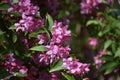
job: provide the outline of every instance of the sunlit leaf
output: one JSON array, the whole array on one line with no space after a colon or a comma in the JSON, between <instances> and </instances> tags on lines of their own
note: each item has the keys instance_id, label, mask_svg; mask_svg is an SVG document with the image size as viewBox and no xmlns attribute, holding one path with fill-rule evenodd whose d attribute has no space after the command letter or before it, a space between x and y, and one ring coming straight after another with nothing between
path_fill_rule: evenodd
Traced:
<instances>
[{"instance_id":1,"label":"sunlit leaf","mask_svg":"<svg viewBox=\"0 0 120 80\"><path fill-rule=\"evenodd\" d=\"M46 51L46 50L45 46L41 45L39 46L35 46L31 48L30 49L30 50L37 51Z\"/></svg>"},{"instance_id":2,"label":"sunlit leaf","mask_svg":"<svg viewBox=\"0 0 120 80\"><path fill-rule=\"evenodd\" d=\"M49 72L52 72L61 70L66 69L62 67L63 61L61 59L53 63L53 65L51 65L51 68Z\"/></svg>"},{"instance_id":3,"label":"sunlit leaf","mask_svg":"<svg viewBox=\"0 0 120 80\"><path fill-rule=\"evenodd\" d=\"M111 40L107 40L104 44L104 49L107 49L112 43L112 41Z\"/></svg>"},{"instance_id":4,"label":"sunlit leaf","mask_svg":"<svg viewBox=\"0 0 120 80\"><path fill-rule=\"evenodd\" d=\"M46 17L49 30L52 31L52 28L54 23L52 17L48 14L47 13Z\"/></svg>"},{"instance_id":5,"label":"sunlit leaf","mask_svg":"<svg viewBox=\"0 0 120 80\"><path fill-rule=\"evenodd\" d=\"M63 76L68 80L76 80L74 76L67 73L62 73Z\"/></svg>"},{"instance_id":6,"label":"sunlit leaf","mask_svg":"<svg viewBox=\"0 0 120 80\"><path fill-rule=\"evenodd\" d=\"M115 53L115 57L120 57L120 49L119 47Z\"/></svg>"}]
</instances>

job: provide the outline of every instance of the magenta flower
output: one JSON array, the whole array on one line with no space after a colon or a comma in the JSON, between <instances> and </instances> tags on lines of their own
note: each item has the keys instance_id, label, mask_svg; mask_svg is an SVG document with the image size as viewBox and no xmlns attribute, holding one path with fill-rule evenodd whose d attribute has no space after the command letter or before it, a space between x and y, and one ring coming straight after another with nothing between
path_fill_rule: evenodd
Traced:
<instances>
[{"instance_id":1,"label":"magenta flower","mask_svg":"<svg viewBox=\"0 0 120 80\"><path fill-rule=\"evenodd\" d=\"M30 3L30 0L20 0L18 4L12 4L12 7L8 9L8 12L13 11L14 11L18 12L22 14L22 16L26 15L30 15L28 16L32 15L36 15L34 14L38 13L39 7L38 6L34 6L34 5ZM11 3L12 3L12 2L11 1Z\"/></svg>"},{"instance_id":2,"label":"magenta flower","mask_svg":"<svg viewBox=\"0 0 120 80\"><path fill-rule=\"evenodd\" d=\"M47 44L48 40L48 38L46 34L44 33L37 36L37 37L39 40L38 44Z\"/></svg>"},{"instance_id":3,"label":"magenta flower","mask_svg":"<svg viewBox=\"0 0 120 80\"><path fill-rule=\"evenodd\" d=\"M53 28L52 35L51 44L60 44L66 41L66 38L68 38L72 35L69 33L71 33L68 29L67 31L68 26L66 25L67 26L63 26L61 22L57 22L59 23L55 22Z\"/></svg>"},{"instance_id":4,"label":"magenta flower","mask_svg":"<svg viewBox=\"0 0 120 80\"><path fill-rule=\"evenodd\" d=\"M5 55L6 62L5 60L4 65L4 66L7 72L8 71L10 74L15 75L16 75L14 71L18 70L20 72L23 74L27 73L28 69L27 70L26 65L25 67L23 61L14 57L14 54L8 54L10 55Z\"/></svg>"},{"instance_id":5,"label":"magenta flower","mask_svg":"<svg viewBox=\"0 0 120 80\"><path fill-rule=\"evenodd\" d=\"M42 65L49 65L50 63L50 59L48 54L40 54L38 58L39 58L39 64Z\"/></svg>"},{"instance_id":6,"label":"magenta flower","mask_svg":"<svg viewBox=\"0 0 120 80\"><path fill-rule=\"evenodd\" d=\"M66 59L64 57L63 61L63 65L62 66L67 69L67 72L71 74L77 75L81 75L86 73L90 71L89 67L90 65L91 64L86 64L80 63L77 59L73 60L74 59L70 57Z\"/></svg>"},{"instance_id":7,"label":"magenta flower","mask_svg":"<svg viewBox=\"0 0 120 80\"><path fill-rule=\"evenodd\" d=\"M89 78L85 78L82 80L89 80Z\"/></svg>"},{"instance_id":8,"label":"magenta flower","mask_svg":"<svg viewBox=\"0 0 120 80\"><path fill-rule=\"evenodd\" d=\"M99 54L94 57L94 61L95 63L96 69L100 68L101 66L105 61L104 60L100 60L99 58L106 54L106 50L103 50L99 53L101 54Z\"/></svg>"},{"instance_id":9,"label":"magenta flower","mask_svg":"<svg viewBox=\"0 0 120 80\"><path fill-rule=\"evenodd\" d=\"M97 39L92 37L90 37L89 40L89 45L96 47L98 43Z\"/></svg>"},{"instance_id":10,"label":"magenta flower","mask_svg":"<svg viewBox=\"0 0 120 80\"><path fill-rule=\"evenodd\" d=\"M50 62L52 63L52 62L61 58L67 57L68 56L71 49L70 50L69 46L63 47L59 45L47 45L46 47L48 50L46 54L48 54L50 58Z\"/></svg>"},{"instance_id":11,"label":"magenta flower","mask_svg":"<svg viewBox=\"0 0 120 80\"><path fill-rule=\"evenodd\" d=\"M16 31L18 32L20 30L23 32L33 32L38 30L43 24L43 20L34 18L34 17L29 16L25 16L24 18L19 21L19 23L15 23L16 29L17 27Z\"/></svg>"},{"instance_id":12,"label":"magenta flower","mask_svg":"<svg viewBox=\"0 0 120 80\"><path fill-rule=\"evenodd\" d=\"M82 2L80 4L81 10L81 14L88 14L92 13L93 8L96 8L98 4L99 5L101 2L102 4L102 0L82 0Z\"/></svg>"},{"instance_id":13,"label":"magenta flower","mask_svg":"<svg viewBox=\"0 0 120 80\"><path fill-rule=\"evenodd\" d=\"M23 66L22 69L19 70L19 72L23 74L27 73L28 69Z\"/></svg>"}]
</instances>

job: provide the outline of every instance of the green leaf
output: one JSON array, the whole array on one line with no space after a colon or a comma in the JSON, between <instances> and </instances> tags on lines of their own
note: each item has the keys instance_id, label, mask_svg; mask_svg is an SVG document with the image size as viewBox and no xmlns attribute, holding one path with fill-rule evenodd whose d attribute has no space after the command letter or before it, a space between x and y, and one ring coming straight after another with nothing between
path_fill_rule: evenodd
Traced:
<instances>
[{"instance_id":1,"label":"green leaf","mask_svg":"<svg viewBox=\"0 0 120 80\"><path fill-rule=\"evenodd\" d=\"M105 63L104 63L99 70L100 71L105 71L110 68L112 68L118 66L118 65L119 64L114 61L110 61ZM108 72L107 71L107 73L108 73Z\"/></svg>"},{"instance_id":2,"label":"green leaf","mask_svg":"<svg viewBox=\"0 0 120 80\"><path fill-rule=\"evenodd\" d=\"M21 17L21 14L18 12L10 11L12 12L8 12L7 14L11 14L15 16L16 17Z\"/></svg>"},{"instance_id":3,"label":"green leaf","mask_svg":"<svg viewBox=\"0 0 120 80\"><path fill-rule=\"evenodd\" d=\"M115 53L115 57L120 57L120 48L118 48L118 49Z\"/></svg>"},{"instance_id":4,"label":"green leaf","mask_svg":"<svg viewBox=\"0 0 120 80\"><path fill-rule=\"evenodd\" d=\"M95 25L104 26L104 25L101 21L97 20L89 20L88 22L87 20L86 26L93 25L94 24Z\"/></svg>"},{"instance_id":5,"label":"green leaf","mask_svg":"<svg viewBox=\"0 0 120 80\"><path fill-rule=\"evenodd\" d=\"M39 18L41 18L40 13L37 13L35 16Z\"/></svg>"},{"instance_id":6,"label":"green leaf","mask_svg":"<svg viewBox=\"0 0 120 80\"><path fill-rule=\"evenodd\" d=\"M16 27L13 25L12 24L9 28L9 30L16 30Z\"/></svg>"},{"instance_id":7,"label":"green leaf","mask_svg":"<svg viewBox=\"0 0 120 80\"><path fill-rule=\"evenodd\" d=\"M113 24L112 22L112 27L115 28L120 29L120 20L114 20Z\"/></svg>"},{"instance_id":8,"label":"green leaf","mask_svg":"<svg viewBox=\"0 0 120 80\"><path fill-rule=\"evenodd\" d=\"M47 13L46 17L49 30L52 31L52 28L54 23L52 17L48 14Z\"/></svg>"},{"instance_id":9,"label":"green leaf","mask_svg":"<svg viewBox=\"0 0 120 80\"><path fill-rule=\"evenodd\" d=\"M13 4L14 2L15 4L19 2L19 0L13 0Z\"/></svg>"},{"instance_id":10,"label":"green leaf","mask_svg":"<svg viewBox=\"0 0 120 80\"><path fill-rule=\"evenodd\" d=\"M114 69L118 66L112 66L114 67L107 68L107 69L104 74L106 75L109 74L113 71L114 71Z\"/></svg>"},{"instance_id":11,"label":"green leaf","mask_svg":"<svg viewBox=\"0 0 120 80\"><path fill-rule=\"evenodd\" d=\"M76 80L74 76L66 73L62 73L63 76L68 80Z\"/></svg>"},{"instance_id":12,"label":"green leaf","mask_svg":"<svg viewBox=\"0 0 120 80\"><path fill-rule=\"evenodd\" d=\"M10 4L6 3L0 3L0 10L8 10L6 9L10 8Z\"/></svg>"},{"instance_id":13,"label":"green leaf","mask_svg":"<svg viewBox=\"0 0 120 80\"><path fill-rule=\"evenodd\" d=\"M17 36L14 32L13 34L13 37L12 38L14 44L17 40Z\"/></svg>"},{"instance_id":14,"label":"green leaf","mask_svg":"<svg viewBox=\"0 0 120 80\"><path fill-rule=\"evenodd\" d=\"M107 61L113 61L114 59L115 58L111 55L105 55L99 58L99 59Z\"/></svg>"},{"instance_id":15,"label":"green leaf","mask_svg":"<svg viewBox=\"0 0 120 80\"><path fill-rule=\"evenodd\" d=\"M1 29L0 32L0 43L4 41L5 37L4 39L4 33Z\"/></svg>"},{"instance_id":16,"label":"green leaf","mask_svg":"<svg viewBox=\"0 0 120 80\"><path fill-rule=\"evenodd\" d=\"M4 34L4 33L1 29L0 32L0 36Z\"/></svg>"},{"instance_id":17,"label":"green leaf","mask_svg":"<svg viewBox=\"0 0 120 80\"><path fill-rule=\"evenodd\" d=\"M16 76L21 77L26 77L27 75L27 73L23 74L19 72L15 72Z\"/></svg>"},{"instance_id":18,"label":"green leaf","mask_svg":"<svg viewBox=\"0 0 120 80\"><path fill-rule=\"evenodd\" d=\"M46 46L41 45L39 46L35 46L31 48L30 49L30 50L37 51L47 51L45 47Z\"/></svg>"},{"instance_id":19,"label":"green leaf","mask_svg":"<svg viewBox=\"0 0 120 80\"><path fill-rule=\"evenodd\" d=\"M103 3L107 4L109 2L106 0L102 0L102 4Z\"/></svg>"},{"instance_id":20,"label":"green leaf","mask_svg":"<svg viewBox=\"0 0 120 80\"><path fill-rule=\"evenodd\" d=\"M38 34L45 33L46 31L44 28L40 28L39 30L35 32L29 33L29 37L32 37L36 38Z\"/></svg>"},{"instance_id":21,"label":"green leaf","mask_svg":"<svg viewBox=\"0 0 120 80\"><path fill-rule=\"evenodd\" d=\"M70 12L67 10L62 10L60 11L59 12L57 18L57 19L61 19L66 17L70 15Z\"/></svg>"},{"instance_id":22,"label":"green leaf","mask_svg":"<svg viewBox=\"0 0 120 80\"><path fill-rule=\"evenodd\" d=\"M66 69L62 67L63 62L60 58L60 60L57 60L56 63L55 61L51 67L49 72L52 72L61 70Z\"/></svg>"},{"instance_id":23,"label":"green leaf","mask_svg":"<svg viewBox=\"0 0 120 80\"><path fill-rule=\"evenodd\" d=\"M111 40L107 40L104 44L104 49L107 49L112 43L112 41Z\"/></svg>"}]
</instances>

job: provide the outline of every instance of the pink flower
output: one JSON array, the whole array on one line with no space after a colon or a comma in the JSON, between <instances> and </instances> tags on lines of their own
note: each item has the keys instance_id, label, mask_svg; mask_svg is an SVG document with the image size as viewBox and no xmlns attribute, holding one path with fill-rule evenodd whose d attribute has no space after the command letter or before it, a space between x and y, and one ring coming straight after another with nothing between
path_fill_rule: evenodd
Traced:
<instances>
[{"instance_id":1,"label":"pink flower","mask_svg":"<svg viewBox=\"0 0 120 80\"><path fill-rule=\"evenodd\" d=\"M102 3L102 0L82 0L82 2L80 4L81 10L81 14L88 14L92 13L93 8L96 8L98 4Z\"/></svg>"},{"instance_id":2,"label":"pink flower","mask_svg":"<svg viewBox=\"0 0 120 80\"><path fill-rule=\"evenodd\" d=\"M50 59L48 54L40 54L39 57L39 63L43 65L47 65L50 64Z\"/></svg>"},{"instance_id":3,"label":"pink flower","mask_svg":"<svg viewBox=\"0 0 120 80\"><path fill-rule=\"evenodd\" d=\"M97 39L92 37L90 38L89 39L89 45L96 47L98 43Z\"/></svg>"},{"instance_id":4,"label":"pink flower","mask_svg":"<svg viewBox=\"0 0 120 80\"><path fill-rule=\"evenodd\" d=\"M85 78L82 80L89 80L89 78Z\"/></svg>"},{"instance_id":5,"label":"pink flower","mask_svg":"<svg viewBox=\"0 0 120 80\"><path fill-rule=\"evenodd\" d=\"M57 22L59 23L55 22L53 28L52 35L51 44L60 44L66 41L66 38L68 38L72 35L69 33L71 33L68 29L67 31L68 26L66 25L67 26L63 26L61 22Z\"/></svg>"},{"instance_id":6,"label":"pink flower","mask_svg":"<svg viewBox=\"0 0 120 80\"><path fill-rule=\"evenodd\" d=\"M28 70L26 69L20 69L19 72L23 74L27 73Z\"/></svg>"},{"instance_id":7,"label":"pink flower","mask_svg":"<svg viewBox=\"0 0 120 80\"><path fill-rule=\"evenodd\" d=\"M81 63L76 59L74 60L70 57L66 59L65 57L63 60L63 65L62 66L67 69L67 72L71 74L77 75L81 75L86 73L90 71L91 70L87 67L91 66L89 64L85 64Z\"/></svg>"},{"instance_id":8,"label":"pink flower","mask_svg":"<svg viewBox=\"0 0 120 80\"><path fill-rule=\"evenodd\" d=\"M46 34L44 33L37 36L37 37L39 40L38 44L47 44L48 40L48 38Z\"/></svg>"},{"instance_id":9,"label":"pink flower","mask_svg":"<svg viewBox=\"0 0 120 80\"><path fill-rule=\"evenodd\" d=\"M14 57L14 54L8 54L10 55L5 55L6 62L5 60L4 65L4 66L7 72L8 71L10 74L15 75L16 75L14 71L16 70L17 71L21 72L22 74L26 73L28 69L27 70L26 66L23 65L23 61L19 59Z\"/></svg>"},{"instance_id":10,"label":"pink flower","mask_svg":"<svg viewBox=\"0 0 120 80\"><path fill-rule=\"evenodd\" d=\"M25 17L18 22L20 23L15 23L16 29L17 27L16 31L19 31L20 30L24 32L26 31L27 32L33 32L38 30L43 24L43 20L37 19L33 17L29 16L27 16Z\"/></svg>"},{"instance_id":11,"label":"pink flower","mask_svg":"<svg viewBox=\"0 0 120 80\"><path fill-rule=\"evenodd\" d=\"M36 15L34 14L38 13L39 7L38 6L34 6L34 5L30 3L30 0L20 0L18 4L12 4L12 3L11 1L12 7L8 9L8 12L13 11L15 11L21 13L23 15L28 15L26 16L30 15L28 16L32 15Z\"/></svg>"},{"instance_id":12,"label":"pink flower","mask_svg":"<svg viewBox=\"0 0 120 80\"><path fill-rule=\"evenodd\" d=\"M94 57L94 61L95 63L96 69L100 68L101 66L105 61L106 60L100 60L99 58L106 54L106 50L104 50L100 51L100 54L99 54Z\"/></svg>"}]
</instances>

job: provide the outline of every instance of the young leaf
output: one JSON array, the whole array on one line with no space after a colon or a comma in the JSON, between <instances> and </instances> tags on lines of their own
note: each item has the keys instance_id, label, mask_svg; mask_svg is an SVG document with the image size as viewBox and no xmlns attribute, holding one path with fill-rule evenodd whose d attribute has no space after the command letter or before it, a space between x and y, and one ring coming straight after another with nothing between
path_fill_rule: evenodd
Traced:
<instances>
[{"instance_id":1,"label":"young leaf","mask_svg":"<svg viewBox=\"0 0 120 80\"><path fill-rule=\"evenodd\" d=\"M52 18L48 13L46 17L49 30L52 31L52 27L54 23Z\"/></svg>"},{"instance_id":2,"label":"young leaf","mask_svg":"<svg viewBox=\"0 0 120 80\"><path fill-rule=\"evenodd\" d=\"M115 57L120 57L120 48L118 48L118 49L115 53Z\"/></svg>"},{"instance_id":3,"label":"young leaf","mask_svg":"<svg viewBox=\"0 0 120 80\"><path fill-rule=\"evenodd\" d=\"M4 41L4 33L1 29L0 32L0 43Z\"/></svg>"},{"instance_id":4,"label":"young leaf","mask_svg":"<svg viewBox=\"0 0 120 80\"><path fill-rule=\"evenodd\" d=\"M15 4L19 2L19 0L13 0L13 4L14 2Z\"/></svg>"},{"instance_id":5,"label":"young leaf","mask_svg":"<svg viewBox=\"0 0 120 80\"><path fill-rule=\"evenodd\" d=\"M19 72L14 73L17 75L15 76L22 77L26 77L27 75L27 73L23 74Z\"/></svg>"},{"instance_id":6,"label":"young leaf","mask_svg":"<svg viewBox=\"0 0 120 80\"><path fill-rule=\"evenodd\" d=\"M104 49L107 49L112 43L112 41L111 40L107 40L104 44Z\"/></svg>"},{"instance_id":7,"label":"young leaf","mask_svg":"<svg viewBox=\"0 0 120 80\"><path fill-rule=\"evenodd\" d=\"M105 55L99 58L99 59L107 61L113 61L114 59L115 58L111 55Z\"/></svg>"},{"instance_id":8,"label":"young leaf","mask_svg":"<svg viewBox=\"0 0 120 80\"><path fill-rule=\"evenodd\" d=\"M10 11L12 12L8 12L7 14L11 14L15 16L16 17L21 17L21 14L18 12Z\"/></svg>"},{"instance_id":9,"label":"young leaf","mask_svg":"<svg viewBox=\"0 0 120 80\"><path fill-rule=\"evenodd\" d=\"M35 16L39 18L41 18L40 13L37 13Z\"/></svg>"},{"instance_id":10,"label":"young leaf","mask_svg":"<svg viewBox=\"0 0 120 80\"><path fill-rule=\"evenodd\" d=\"M107 62L103 64L99 70L100 71L105 71L110 68L116 67L118 64L116 62L112 61L108 62Z\"/></svg>"},{"instance_id":11,"label":"young leaf","mask_svg":"<svg viewBox=\"0 0 120 80\"><path fill-rule=\"evenodd\" d=\"M13 34L13 37L12 38L14 44L17 40L17 36L14 32Z\"/></svg>"},{"instance_id":12,"label":"young leaf","mask_svg":"<svg viewBox=\"0 0 120 80\"><path fill-rule=\"evenodd\" d=\"M37 51L46 51L46 50L45 46L41 45L39 46L35 46L31 48L30 49L30 50Z\"/></svg>"},{"instance_id":13,"label":"young leaf","mask_svg":"<svg viewBox=\"0 0 120 80\"><path fill-rule=\"evenodd\" d=\"M63 76L68 80L76 80L74 76L66 73L62 73Z\"/></svg>"},{"instance_id":14,"label":"young leaf","mask_svg":"<svg viewBox=\"0 0 120 80\"><path fill-rule=\"evenodd\" d=\"M51 67L49 72L52 72L61 70L66 69L62 67L63 61L61 59L59 60L54 63L53 64Z\"/></svg>"},{"instance_id":15,"label":"young leaf","mask_svg":"<svg viewBox=\"0 0 120 80\"><path fill-rule=\"evenodd\" d=\"M88 22L87 20L86 26L92 25L92 24L101 26L105 26L104 25L101 21L97 20L89 20Z\"/></svg>"},{"instance_id":16,"label":"young leaf","mask_svg":"<svg viewBox=\"0 0 120 80\"><path fill-rule=\"evenodd\" d=\"M17 28L13 25L9 27L9 30L15 30Z\"/></svg>"},{"instance_id":17,"label":"young leaf","mask_svg":"<svg viewBox=\"0 0 120 80\"><path fill-rule=\"evenodd\" d=\"M118 66L112 66L114 67L107 68L107 69L104 74L106 75L109 74L113 71L114 71L114 69Z\"/></svg>"}]
</instances>

